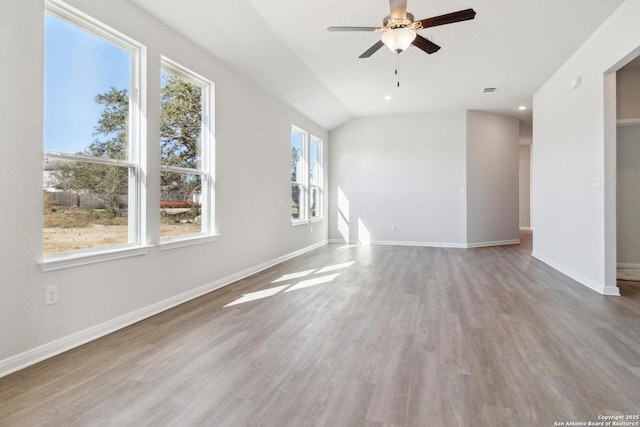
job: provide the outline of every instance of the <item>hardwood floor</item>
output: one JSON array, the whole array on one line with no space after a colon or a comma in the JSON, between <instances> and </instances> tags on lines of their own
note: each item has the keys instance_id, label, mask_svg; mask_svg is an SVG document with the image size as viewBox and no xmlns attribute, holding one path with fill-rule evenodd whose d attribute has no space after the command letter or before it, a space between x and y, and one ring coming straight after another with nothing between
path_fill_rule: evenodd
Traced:
<instances>
[{"instance_id":1,"label":"hardwood floor","mask_svg":"<svg viewBox=\"0 0 640 427\"><path fill-rule=\"evenodd\" d=\"M622 298L601 296L530 257L530 242L525 235L522 245L472 249L329 245L0 380L0 426L122 426L361 426L370 427L431 426L554 426L554 422L598 421L598 415L640 415L640 286L621 282Z\"/></svg>"}]
</instances>

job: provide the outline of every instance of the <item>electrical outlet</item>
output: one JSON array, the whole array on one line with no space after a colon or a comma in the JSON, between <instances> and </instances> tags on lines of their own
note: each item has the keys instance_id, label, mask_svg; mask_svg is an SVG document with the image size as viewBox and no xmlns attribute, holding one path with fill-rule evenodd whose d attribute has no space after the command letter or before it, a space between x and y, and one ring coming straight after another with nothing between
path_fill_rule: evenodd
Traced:
<instances>
[{"instance_id":1,"label":"electrical outlet","mask_svg":"<svg viewBox=\"0 0 640 427\"><path fill-rule=\"evenodd\" d=\"M45 287L45 303L46 305L50 305L58 303L58 286L56 285L53 285Z\"/></svg>"},{"instance_id":2,"label":"electrical outlet","mask_svg":"<svg viewBox=\"0 0 640 427\"><path fill-rule=\"evenodd\" d=\"M396 229L396 224L391 224L390 228L391 228L392 231L395 231Z\"/></svg>"},{"instance_id":3,"label":"electrical outlet","mask_svg":"<svg viewBox=\"0 0 640 427\"><path fill-rule=\"evenodd\" d=\"M497 225L493 225L493 230L496 231L497 229Z\"/></svg>"}]
</instances>

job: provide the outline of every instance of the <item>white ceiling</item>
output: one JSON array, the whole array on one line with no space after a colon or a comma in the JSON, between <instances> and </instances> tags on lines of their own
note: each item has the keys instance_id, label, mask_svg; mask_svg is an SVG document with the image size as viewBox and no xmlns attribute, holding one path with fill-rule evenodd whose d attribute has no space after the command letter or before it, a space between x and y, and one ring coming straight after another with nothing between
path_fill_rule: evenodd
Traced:
<instances>
[{"instance_id":1,"label":"white ceiling","mask_svg":"<svg viewBox=\"0 0 640 427\"><path fill-rule=\"evenodd\" d=\"M477 13L475 20L421 30L420 35L430 38L443 48L430 56L412 46L400 56L400 89L395 84L396 55L384 47L367 60L357 57L378 40L380 33L327 32L329 26L379 26L389 11L388 0L144 0L128 0L186 36L234 69L327 129L331 129L354 117L362 116L467 109L491 111L530 120L532 111L518 112L518 105L531 106L533 94L624 0L408 0L408 12L421 19L472 7ZM481 93L484 87L499 87L494 94ZM384 95L393 95L392 101L385 100Z\"/></svg>"}]
</instances>

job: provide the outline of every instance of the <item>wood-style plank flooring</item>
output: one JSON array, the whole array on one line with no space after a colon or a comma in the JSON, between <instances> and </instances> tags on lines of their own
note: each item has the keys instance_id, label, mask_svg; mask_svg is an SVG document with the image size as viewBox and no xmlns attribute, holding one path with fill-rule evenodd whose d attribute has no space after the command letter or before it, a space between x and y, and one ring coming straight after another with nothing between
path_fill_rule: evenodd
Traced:
<instances>
[{"instance_id":1,"label":"wood-style plank flooring","mask_svg":"<svg viewBox=\"0 0 640 427\"><path fill-rule=\"evenodd\" d=\"M598 421L598 415L640 415L640 285L620 282L622 297L603 297L530 257L530 240L526 234L522 245L472 249L329 245L0 380L0 426L362 426L366 427L437 426L554 426L554 422Z\"/></svg>"}]
</instances>

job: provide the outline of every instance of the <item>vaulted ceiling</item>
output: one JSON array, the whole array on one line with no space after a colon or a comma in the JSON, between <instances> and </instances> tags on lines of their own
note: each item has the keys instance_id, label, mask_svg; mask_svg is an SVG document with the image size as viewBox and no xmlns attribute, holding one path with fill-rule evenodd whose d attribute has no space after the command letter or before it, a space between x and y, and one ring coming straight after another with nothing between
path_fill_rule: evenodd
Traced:
<instances>
[{"instance_id":1,"label":"vaulted ceiling","mask_svg":"<svg viewBox=\"0 0 640 427\"><path fill-rule=\"evenodd\" d=\"M327 129L331 129L354 117L363 116L466 109L490 111L530 120L531 110L517 111L519 105L531 107L533 94L624 0L408 0L407 10L420 19L469 8L478 12L474 20L421 30L420 34L431 39L443 48L430 56L412 46L398 57L385 47L368 59L358 59L359 55L379 39L380 34L373 32L328 33L328 26L380 26L384 17L389 14L389 0L151 0L128 0L190 39L237 71ZM400 88L396 87L395 69L398 58L400 67ZM495 93L482 93L487 86L499 88Z\"/></svg>"}]
</instances>

